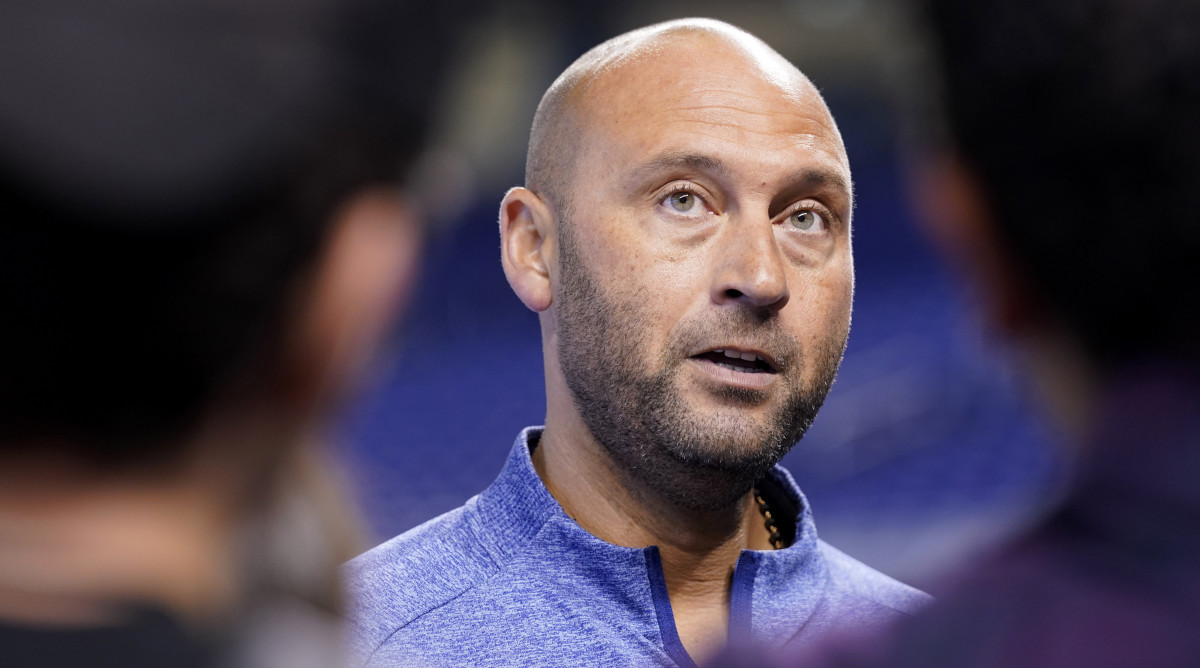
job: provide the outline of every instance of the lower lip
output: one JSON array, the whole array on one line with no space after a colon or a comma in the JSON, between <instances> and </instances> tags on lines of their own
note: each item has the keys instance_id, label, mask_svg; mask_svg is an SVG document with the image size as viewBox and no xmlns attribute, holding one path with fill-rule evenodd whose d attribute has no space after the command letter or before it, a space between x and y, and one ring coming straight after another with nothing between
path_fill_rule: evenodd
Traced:
<instances>
[{"instance_id":1,"label":"lower lip","mask_svg":"<svg viewBox=\"0 0 1200 668\"><path fill-rule=\"evenodd\" d=\"M703 358L689 358L688 362L707 378L722 385L755 390L763 390L775 383L779 374L773 373L757 372L759 373L737 371Z\"/></svg>"}]
</instances>

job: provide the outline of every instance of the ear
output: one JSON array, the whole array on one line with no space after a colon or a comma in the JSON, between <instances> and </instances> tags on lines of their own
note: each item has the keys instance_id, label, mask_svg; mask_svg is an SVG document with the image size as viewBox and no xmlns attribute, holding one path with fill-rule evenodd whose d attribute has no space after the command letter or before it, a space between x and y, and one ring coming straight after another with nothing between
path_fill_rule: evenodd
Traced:
<instances>
[{"instance_id":1,"label":"ear","mask_svg":"<svg viewBox=\"0 0 1200 668\"><path fill-rule=\"evenodd\" d=\"M510 286L525 305L535 312L545 311L552 304L551 268L556 266L555 219L550 207L537 195L527 188L514 187L507 192L500 206L499 218L502 266Z\"/></svg>"},{"instance_id":2,"label":"ear","mask_svg":"<svg viewBox=\"0 0 1200 668\"><path fill-rule=\"evenodd\" d=\"M336 212L307 288L301 291L293 315L286 359L287 395L302 408L311 408L313 404L340 400L361 377L406 301L416 273L422 230L401 194L383 187L364 190L349 198Z\"/></svg>"},{"instance_id":3,"label":"ear","mask_svg":"<svg viewBox=\"0 0 1200 668\"><path fill-rule=\"evenodd\" d=\"M912 191L919 219L928 236L952 265L976 288L988 325L1011 338L1019 338L1029 333L1038 323L1040 310L1034 293L997 232L994 211L987 198L986 192L973 169L954 152L945 151L924 155L911 167Z\"/></svg>"}]
</instances>

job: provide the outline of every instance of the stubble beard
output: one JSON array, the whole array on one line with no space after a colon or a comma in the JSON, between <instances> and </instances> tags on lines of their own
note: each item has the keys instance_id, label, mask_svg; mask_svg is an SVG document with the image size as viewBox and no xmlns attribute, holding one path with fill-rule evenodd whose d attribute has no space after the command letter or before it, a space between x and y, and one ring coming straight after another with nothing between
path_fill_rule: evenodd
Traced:
<instances>
[{"instance_id":1,"label":"stubble beard","mask_svg":"<svg viewBox=\"0 0 1200 668\"><path fill-rule=\"evenodd\" d=\"M827 345L814 352L817 373L814 382L806 385L800 379L802 353L796 340L783 332L777 313L753 309L723 310L702 323L680 324L656 364L642 364L647 319L641 313L654 306L647 298L625 306L611 299L582 263L565 222L560 229L560 287L555 296L559 364L576 408L592 436L630 481L648 488L676 505L698 511L722 509L737 501L785 455L810 427L834 381L846 342L846 331L831 333ZM761 423L737 411L737 405L753 406L767 399L767 393L727 386L720 393L728 409L706 413L688 405L675 381L695 344L720 340L722 334L769 342L772 352L778 354L786 395L779 409Z\"/></svg>"}]
</instances>

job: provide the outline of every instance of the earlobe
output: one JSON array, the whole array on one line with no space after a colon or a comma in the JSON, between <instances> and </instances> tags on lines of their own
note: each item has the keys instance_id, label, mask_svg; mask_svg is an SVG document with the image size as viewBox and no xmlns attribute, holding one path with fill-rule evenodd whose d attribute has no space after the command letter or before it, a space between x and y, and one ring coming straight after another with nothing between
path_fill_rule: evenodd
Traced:
<instances>
[{"instance_id":1,"label":"earlobe","mask_svg":"<svg viewBox=\"0 0 1200 668\"><path fill-rule=\"evenodd\" d=\"M549 308L552 302L551 269L554 265L556 248L554 244L555 220L549 207L538 195L526 188L516 186L507 192L501 204L499 214L502 265L508 281L513 290L526 306L537 313Z\"/></svg>"}]
</instances>

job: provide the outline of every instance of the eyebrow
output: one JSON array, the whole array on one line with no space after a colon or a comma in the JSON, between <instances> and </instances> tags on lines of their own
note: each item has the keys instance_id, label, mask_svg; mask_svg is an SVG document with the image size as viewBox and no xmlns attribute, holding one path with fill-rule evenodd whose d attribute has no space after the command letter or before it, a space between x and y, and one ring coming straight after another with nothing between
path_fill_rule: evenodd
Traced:
<instances>
[{"instance_id":1,"label":"eyebrow","mask_svg":"<svg viewBox=\"0 0 1200 668\"><path fill-rule=\"evenodd\" d=\"M721 160L708 155L682 151L672 151L658 155L634 169L631 173L631 178L637 181L662 171L680 168L687 168L723 176L728 175L730 170ZM845 193L848 200L853 201L853 191L851 185L841 174L829 170L809 167L798 170L792 174L788 180L788 184L801 185L809 188L832 187Z\"/></svg>"},{"instance_id":2,"label":"eyebrow","mask_svg":"<svg viewBox=\"0 0 1200 668\"><path fill-rule=\"evenodd\" d=\"M853 190L851 184L839 173L823 169L811 168L803 168L793 173L788 183L798 183L810 187L831 186L845 193L848 198L853 199Z\"/></svg>"},{"instance_id":3,"label":"eyebrow","mask_svg":"<svg viewBox=\"0 0 1200 668\"><path fill-rule=\"evenodd\" d=\"M696 153L677 151L663 153L640 165L632 171L631 176L636 181L662 171L680 168L689 168L694 170L722 175L726 175L729 171L726 165L718 159L710 156Z\"/></svg>"}]
</instances>

